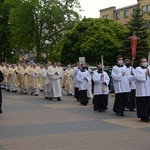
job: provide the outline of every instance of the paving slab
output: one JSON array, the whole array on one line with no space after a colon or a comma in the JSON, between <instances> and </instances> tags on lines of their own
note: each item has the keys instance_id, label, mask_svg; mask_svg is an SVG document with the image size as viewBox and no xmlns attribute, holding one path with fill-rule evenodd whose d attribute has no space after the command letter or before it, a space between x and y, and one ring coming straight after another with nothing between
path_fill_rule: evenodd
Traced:
<instances>
[{"instance_id":1,"label":"paving slab","mask_svg":"<svg viewBox=\"0 0 150 150\"><path fill-rule=\"evenodd\" d=\"M140 121L136 116L136 112L125 111L125 117L120 117L116 115L112 110L114 99L114 94L109 94L109 106L107 111L102 113L93 111L92 99L87 106L83 106L78 103L73 96L67 96L65 92L63 93L62 101L50 100L44 99L42 91L39 96L25 95L19 93L14 93L3 90L3 113L0 117L0 150L78 150L117 150L150 150L150 144L149 140L150 134L150 123L145 123Z\"/></svg>"}]
</instances>

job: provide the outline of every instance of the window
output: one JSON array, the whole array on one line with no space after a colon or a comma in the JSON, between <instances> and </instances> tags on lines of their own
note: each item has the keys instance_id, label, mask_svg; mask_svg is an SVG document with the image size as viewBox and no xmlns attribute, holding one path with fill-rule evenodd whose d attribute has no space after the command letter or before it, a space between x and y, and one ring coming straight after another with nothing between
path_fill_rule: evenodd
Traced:
<instances>
[{"instance_id":1,"label":"window","mask_svg":"<svg viewBox=\"0 0 150 150\"><path fill-rule=\"evenodd\" d=\"M120 12L117 12L116 15L116 20L120 19Z\"/></svg>"},{"instance_id":2,"label":"window","mask_svg":"<svg viewBox=\"0 0 150 150\"><path fill-rule=\"evenodd\" d=\"M133 15L134 17L136 13L136 9L133 9Z\"/></svg>"},{"instance_id":3,"label":"window","mask_svg":"<svg viewBox=\"0 0 150 150\"><path fill-rule=\"evenodd\" d=\"M150 12L150 5L147 5L147 12Z\"/></svg>"},{"instance_id":4,"label":"window","mask_svg":"<svg viewBox=\"0 0 150 150\"><path fill-rule=\"evenodd\" d=\"M143 6L142 9L142 13L145 14L146 12L146 6Z\"/></svg>"},{"instance_id":5,"label":"window","mask_svg":"<svg viewBox=\"0 0 150 150\"><path fill-rule=\"evenodd\" d=\"M109 19L109 15L104 15L103 18L105 18Z\"/></svg>"},{"instance_id":6,"label":"window","mask_svg":"<svg viewBox=\"0 0 150 150\"><path fill-rule=\"evenodd\" d=\"M106 15L106 18L109 19L109 15Z\"/></svg>"},{"instance_id":7,"label":"window","mask_svg":"<svg viewBox=\"0 0 150 150\"><path fill-rule=\"evenodd\" d=\"M143 26L144 27L150 27L150 21L149 20L145 20Z\"/></svg>"},{"instance_id":8,"label":"window","mask_svg":"<svg viewBox=\"0 0 150 150\"><path fill-rule=\"evenodd\" d=\"M148 27L149 25L149 21L145 20L143 26L144 27Z\"/></svg>"},{"instance_id":9,"label":"window","mask_svg":"<svg viewBox=\"0 0 150 150\"><path fill-rule=\"evenodd\" d=\"M128 18L129 16L129 11L127 10L125 11L124 12L124 18Z\"/></svg>"}]
</instances>

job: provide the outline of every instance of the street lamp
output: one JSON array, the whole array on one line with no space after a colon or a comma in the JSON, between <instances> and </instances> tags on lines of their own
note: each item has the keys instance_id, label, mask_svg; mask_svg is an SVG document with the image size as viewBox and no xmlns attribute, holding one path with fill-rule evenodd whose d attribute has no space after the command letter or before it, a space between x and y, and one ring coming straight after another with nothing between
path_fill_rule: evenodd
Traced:
<instances>
[{"instance_id":1,"label":"street lamp","mask_svg":"<svg viewBox=\"0 0 150 150\"><path fill-rule=\"evenodd\" d=\"M12 59L12 63L14 60L14 51L11 51Z\"/></svg>"},{"instance_id":2,"label":"street lamp","mask_svg":"<svg viewBox=\"0 0 150 150\"><path fill-rule=\"evenodd\" d=\"M49 40L45 40L45 45L47 45L46 48L46 55L48 61L48 53L47 46L51 44Z\"/></svg>"},{"instance_id":3,"label":"street lamp","mask_svg":"<svg viewBox=\"0 0 150 150\"><path fill-rule=\"evenodd\" d=\"M14 55L14 52L12 50L11 54Z\"/></svg>"},{"instance_id":4,"label":"street lamp","mask_svg":"<svg viewBox=\"0 0 150 150\"><path fill-rule=\"evenodd\" d=\"M49 40L45 40L45 44L48 45L50 44L50 41Z\"/></svg>"}]
</instances>

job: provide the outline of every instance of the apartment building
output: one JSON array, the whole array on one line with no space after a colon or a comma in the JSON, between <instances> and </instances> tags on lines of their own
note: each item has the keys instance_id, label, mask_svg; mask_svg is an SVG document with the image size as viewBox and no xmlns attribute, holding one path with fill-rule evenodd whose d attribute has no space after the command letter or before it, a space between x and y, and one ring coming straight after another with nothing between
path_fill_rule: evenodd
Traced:
<instances>
[{"instance_id":1,"label":"apartment building","mask_svg":"<svg viewBox=\"0 0 150 150\"><path fill-rule=\"evenodd\" d=\"M150 20L150 0L137 0L137 4L131 5L117 9L116 8L115 6L110 7L103 9L100 10L100 18L106 18L116 20L116 21L121 23L125 25L127 25L127 24L131 17L131 14L134 14L134 10L138 5L139 2L140 4L140 5L142 12L144 16L143 16L146 20ZM147 25L149 25L148 22Z\"/></svg>"}]
</instances>

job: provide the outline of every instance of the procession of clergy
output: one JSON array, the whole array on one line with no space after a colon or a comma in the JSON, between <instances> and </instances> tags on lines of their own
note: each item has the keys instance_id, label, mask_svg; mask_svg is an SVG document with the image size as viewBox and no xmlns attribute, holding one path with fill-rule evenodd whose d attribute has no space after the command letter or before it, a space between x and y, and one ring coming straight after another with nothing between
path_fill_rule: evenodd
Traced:
<instances>
[{"instance_id":1,"label":"procession of clergy","mask_svg":"<svg viewBox=\"0 0 150 150\"><path fill-rule=\"evenodd\" d=\"M6 63L1 63L0 69L3 73L4 79L2 83L2 88L4 88L8 91L16 92L18 91L24 94L29 94L37 96L39 95L39 91L43 91L44 97L47 99L60 101L63 94L63 86L66 91L68 96L72 95L83 105L88 105L89 99L93 99L93 107L94 111L102 112L108 110L108 100L110 77L113 82L114 89L115 93L115 99L114 103L113 110L118 116L124 116L125 109L129 109L129 111L135 111L136 108L137 117L141 119L141 121L148 122L150 121L150 84L150 75L148 63L146 58L140 58L139 66L134 69L131 65L130 59L126 59L123 61L123 56L119 55L116 58L117 63L112 69L111 76L109 76L107 71L102 64L97 64L97 70L94 71L90 70L88 64L81 64L77 63L75 67L71 69L71 65L68 65L65 71L61 66L60 62L54 63L49 62L45 65L32 63L19 63L10 65Z\"/></svg>"}]
</instances>

